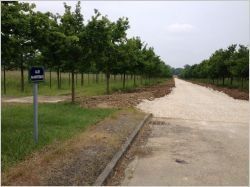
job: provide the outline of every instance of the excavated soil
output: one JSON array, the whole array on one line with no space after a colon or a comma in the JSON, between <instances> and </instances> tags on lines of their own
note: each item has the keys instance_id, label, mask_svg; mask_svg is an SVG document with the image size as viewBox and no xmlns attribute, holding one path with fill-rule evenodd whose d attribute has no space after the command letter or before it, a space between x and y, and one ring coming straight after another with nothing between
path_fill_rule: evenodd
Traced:
<instances>
[{"instance_id":1,"label":"excavated soil","mask_svg":"<svg viewBox=\"0 0 250 187\"><path fill-rule=\"evenodd\" d=\"M235 99L245 100L249 100L249 92L240 90L235 88L231 88L221 87L211 84L207 83L202 83L195 81L189 81L189 82L210 88L213 88L211 89L216 90L224 93L234 98Z\"/></svg>"},{"instance_id":2,"label":"excavated soil","mask_svg":"<svg viewBox=\"0 0 250 187\"><path fill-rule=\"evenodd\" d=\"M170 79L164 83L148 87L139 88L135 89L132 93L121 93L117 92L113 94L109 95L96 96L88 97L79 97L77 98L77 102L79 102L82 107L93 108L120 108L133 107L140 103L143 99L151 100L162 97L170 93L171 92L173 87L175 87L175 83L173 79Z\"/></svg>"}]
</instances>

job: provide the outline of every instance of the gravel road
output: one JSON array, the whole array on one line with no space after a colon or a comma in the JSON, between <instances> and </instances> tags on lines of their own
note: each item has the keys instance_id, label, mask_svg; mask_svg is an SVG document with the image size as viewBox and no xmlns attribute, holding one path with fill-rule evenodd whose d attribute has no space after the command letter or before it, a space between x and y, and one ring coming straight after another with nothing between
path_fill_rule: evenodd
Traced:
<instances>
[{"instance_id":1,"label":"gravel road","mask_svg":"<svg viewBox=\"0 0 250 187\"><path fill-rule=\"evenodd\" d=\"M180 186L184 185L195 186L215 186L235 186L233 185L245 186L249 184L249 128L248 124L249 116L249 101L236 100L222 93L184 81L179 79L175 79L176 88L169 95L150 101L144 101L138 105L138 108L144 111L153 113L154 117L149 123L151 130L150 134L146 139L146 144L138 146L132 161L128 164L124 170L124 178L120 180L120 185L149 185L154 186L158 185L171 186Z\"/></svg>"},{"instance_id":2,"label":"gravel road","mask_svg":"<svg viewBox=\"0 0 250 187\"><path fill-rule=\"evenodd\" d=\"M249 122L249 102L247 101L234 99L223 93L204 87L194 84L175 78L175 82L176 88L167 96L155 99L152 101L145 100L138 105L137 107L145 112L153 113L154 117L162 117L182 119L187 119L200 120L211 121L234 122Z\"/></svg>"}]
</instances>

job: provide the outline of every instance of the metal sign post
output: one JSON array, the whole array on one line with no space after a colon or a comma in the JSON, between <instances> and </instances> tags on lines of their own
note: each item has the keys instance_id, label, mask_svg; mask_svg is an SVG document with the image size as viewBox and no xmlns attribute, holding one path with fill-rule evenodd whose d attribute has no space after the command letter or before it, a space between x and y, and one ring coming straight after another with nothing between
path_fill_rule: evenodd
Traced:
<instances>
[{"instance_id":1,"label":"metal sign post","mask_svg":"<svg viewBox=\"0 0 250 187\"><path fill-rule=\"evenodd\" d=\"M33 84L33 97L34 113L34 137L35 143L38 143L38 84L39 83L35 82Z\"/></svg>"},{"instance_id":2,"label":"metal sign post","mask_svg":"<svg viewBox=\"0 0 250 187\"><path fill-rule=\"evenodd\" d=\"M34 114L34 137L35 143L38 143L38 82L44 81L44 69L41 67L32 67L30 70L29 74L29 78L33 83L33 96Z\"/></svg>"}]
</instances>

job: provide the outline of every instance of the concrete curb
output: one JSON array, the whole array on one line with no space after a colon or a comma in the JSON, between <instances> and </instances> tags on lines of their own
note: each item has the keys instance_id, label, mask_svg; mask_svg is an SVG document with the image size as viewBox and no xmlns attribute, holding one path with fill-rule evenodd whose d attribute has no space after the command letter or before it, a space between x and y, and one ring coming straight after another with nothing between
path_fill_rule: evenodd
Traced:
<instances>
[{"instance_id":1,"label":"concrete curb","mask_svg":"<svg viewBox=\"0 0 250 187\"><path fill-rule=\"evenodd\" d=\"M117 164L120 159L123 155L128 149L131 144L137 135L140 130L147 121L154 116L151 114L149 114L145 116L143 120L137 127L130 135L126 141L122 146L118 152L114 155L112 159L106 167L98 177L93 185L94 186L100 186L104 184L107 179L113 171L113 170Z\"/></svg>"}]
</instances>

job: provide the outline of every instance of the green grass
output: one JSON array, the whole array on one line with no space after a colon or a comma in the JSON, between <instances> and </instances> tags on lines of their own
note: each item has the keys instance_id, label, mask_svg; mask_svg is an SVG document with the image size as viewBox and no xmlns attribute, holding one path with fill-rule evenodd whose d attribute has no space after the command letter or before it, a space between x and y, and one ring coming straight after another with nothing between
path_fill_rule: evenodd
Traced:
<instances>
[{"instance_id":1,"label":"green grass","mask_svg":"<svg viewBox=\"0 0 250 187\"><path fill-rule=\"evenodd\" d=\"M241 80L239 79L235 79L233 80L233 84L231 85L230 79L225 79L224 86L222 81L221 79L219 80L216 79L214 82L216 86L223 87L231 88L235 88L243 91L247 91L248 93L249 89L249 80L244 80L243 85L243 89L241 85ZM189 79L193 81L197 81L202 83L206 83L213 84L212 80L208 79Z\"/></svg>"},{"instance_id":2,"label":"green grass","mask_svg":"<svg viewBox=\"0 0 250 187\"><path fill-rule=\"evenodd\" d=\"M77 77L76 94L78 96L84 96L101 95L106 94L106 82L103 74L99 74L99 83L96 83L95 78L95 74L90 74L88 82L88 75L84 73L84 84L85 85L81 86L81 76L79 73ZM6 96L32 96L32 83L28 83L28 73L26 70L24 73L25 81L24 90L23 94L20 90L20 71L6 71ZM45 82L39 84L39 95L66 95L71 94L71 87L69 83L69 77L68 73L62 73L62 82L61 89L57 89L57 84L56 73L52 71L52 88L49 87L49 72L46 72ZM130 75L126 81L126 89L124 90L122 88L122 81L120 75L117 75L115 81L113 76L111 76L110 81L110 92L120 91L129 91L134 89L133 79L130 78ZM161 78L161 79L142 80L142 85L139 76L136 82L136 87L140 87L146 85L151 85L156 83L165 81L166 79ZM3 94L3 71L2 73L2 96Z\"/></svg>"},{"instance_id":3,"label":"green grass","mask_svg":"<svg viewBox=\"0 0 250 187\"><path fill-rule=\"evenodd\" d=\"M33 138L33 105L27 104L8 104L2 105L2 123L1 140L2 156L1 158L3 170L13 165L24 158L35 150L38 150L42 148L46 145L50 144L56 141L62 141L71 137L76 134L84 131L89 125L94 124L115 112L115 109L88 109L80 108L79 106L65 103L60 103L56 104L39 104L39 143L36 145Z\"/></svg>"}]
</instances>

